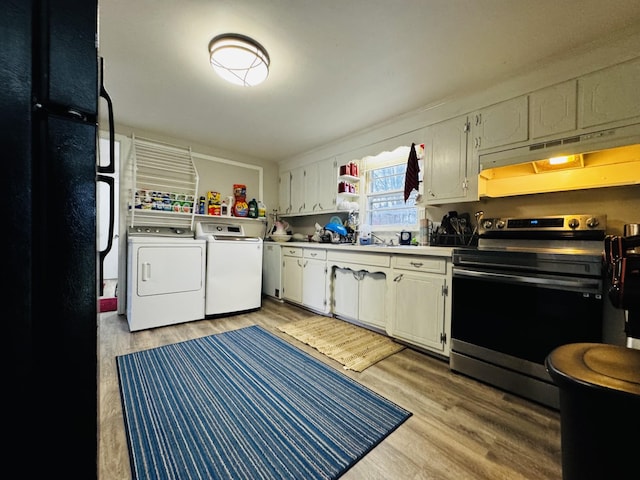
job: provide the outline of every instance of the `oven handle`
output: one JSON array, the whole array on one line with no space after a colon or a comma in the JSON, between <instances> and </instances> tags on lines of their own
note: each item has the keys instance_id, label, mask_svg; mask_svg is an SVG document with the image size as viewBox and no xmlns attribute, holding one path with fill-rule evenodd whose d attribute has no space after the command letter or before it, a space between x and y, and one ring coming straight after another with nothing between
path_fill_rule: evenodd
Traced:
<instances>
[{"instance_id":1,"label":"oven handle","mask_svg":"<svg viewBox=\"0 0 640 480\"><path fill-rule=\"evenodd\" d=\"M546 275L528 274L529 275L467 269L463 267L453 267L453 277L465 277L497 282L540 286L545 288L554 289L570 290L578 292L591 293L598 295L602 294L602 285L600 279L594 279L574 277L559 277Z\"/></svg>"}]
</instances>

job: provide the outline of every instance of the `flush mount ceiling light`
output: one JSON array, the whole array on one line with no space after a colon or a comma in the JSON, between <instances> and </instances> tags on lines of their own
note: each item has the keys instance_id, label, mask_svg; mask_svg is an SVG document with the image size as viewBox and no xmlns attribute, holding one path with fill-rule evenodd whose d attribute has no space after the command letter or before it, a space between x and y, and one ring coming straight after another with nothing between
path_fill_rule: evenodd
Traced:
<instances>
[{"instance_id":1,"label":"flush mount ceiling light","mask_svg":"<svg viewBox=\"0 0 640 480\"><path fill-rule=\"evenodd\" d=\"M210 62L215 72L224 79L234 84L245 86L255 86L261 83L268 77L270 58L264 47L254 40L246 36L238 34L223 34L215 37L209 43Z\"/></svg>"}]
</instances>

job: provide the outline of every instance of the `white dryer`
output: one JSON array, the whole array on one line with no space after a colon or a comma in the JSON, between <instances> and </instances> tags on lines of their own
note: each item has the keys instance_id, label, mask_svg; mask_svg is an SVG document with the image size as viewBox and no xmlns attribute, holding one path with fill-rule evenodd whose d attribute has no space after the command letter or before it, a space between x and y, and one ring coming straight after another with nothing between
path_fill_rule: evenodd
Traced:
<instances>
[{"instance_id":1,"label":"white dryer","mask_svg":"<svg viewBox=\"0 0 640 480\"><path fill-rule=\"evenodd\" d=\"M130 332L195 320L204 319L205 297L206 241L195 239L194 231L189 229L166 227L130 227L128 233L127 294L127 304L126 313Z\"/></svg>"},{"instance_id":2,"label":"white dryer","mask_svg":"<svg viewBox=\"0 0 640 480\"><path fill-rule=\"evenodd\" d=\"M262 251L263 243L262 238L246 236L242 225L217 223L201 223L196 224L196 238L205 239L207 243L205 316L217 316L256 309L261 307L262 295Z\"/></svg>"}]
</instances>

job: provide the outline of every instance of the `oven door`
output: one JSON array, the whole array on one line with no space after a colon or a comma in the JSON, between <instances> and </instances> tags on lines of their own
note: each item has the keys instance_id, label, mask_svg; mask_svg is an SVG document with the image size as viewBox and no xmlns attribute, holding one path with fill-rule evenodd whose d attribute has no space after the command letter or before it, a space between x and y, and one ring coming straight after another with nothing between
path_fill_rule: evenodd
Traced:
<instances>
[{"instance_id":1,"label":"oven door","mask_svg":"<svg viewBox=\"0 0 640 480\"><path fill-rule=\"evenodd\" d=\"M600 278L520 272L487 268L454 266L452 296L452 343L451 368L502 388L551 406L557 406L557 395L544 365L545 358L553 349L563 344L583 342L602 342L602 282Z\"/></svg>"}]
</instances>

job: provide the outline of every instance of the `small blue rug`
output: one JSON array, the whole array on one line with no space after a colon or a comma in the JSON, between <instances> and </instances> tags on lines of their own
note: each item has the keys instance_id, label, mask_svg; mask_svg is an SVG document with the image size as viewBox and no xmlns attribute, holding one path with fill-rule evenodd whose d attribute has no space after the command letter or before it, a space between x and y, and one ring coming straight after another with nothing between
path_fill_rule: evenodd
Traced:
<instances>
[{"instance_id":1,"label":"small blue rug","mask_svg":"<svg viewBox=\"0 0 640 480\"><path fill-rule=\"evenodd\" d=\"M412 414L257 325L236 330L116 357L133 475L138 479L337 479L407 419Z\"/></svg>"}]
</instances>

